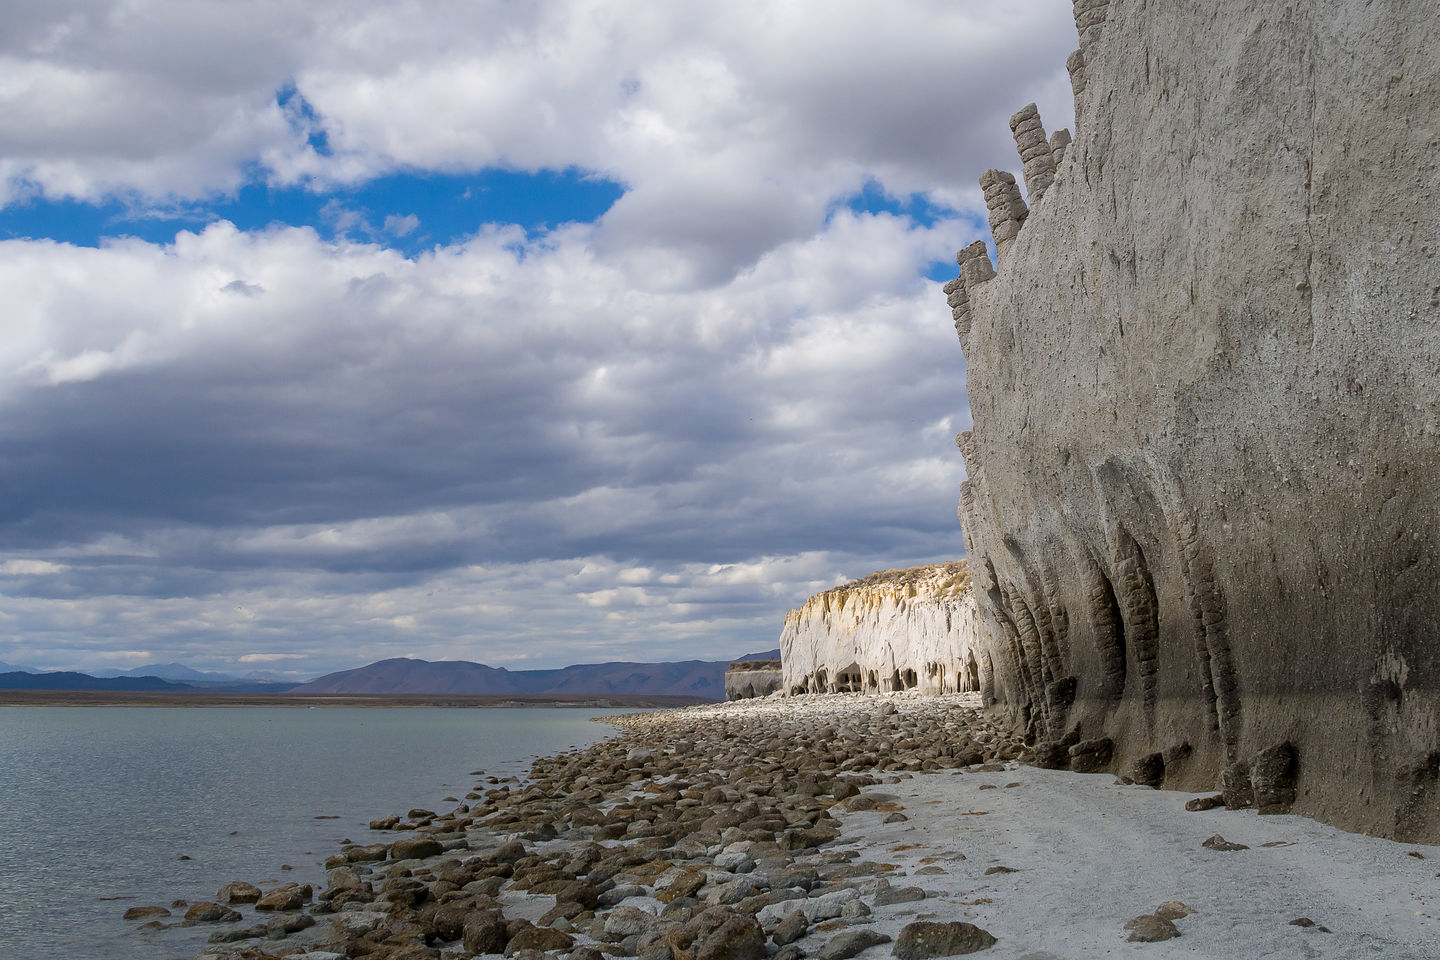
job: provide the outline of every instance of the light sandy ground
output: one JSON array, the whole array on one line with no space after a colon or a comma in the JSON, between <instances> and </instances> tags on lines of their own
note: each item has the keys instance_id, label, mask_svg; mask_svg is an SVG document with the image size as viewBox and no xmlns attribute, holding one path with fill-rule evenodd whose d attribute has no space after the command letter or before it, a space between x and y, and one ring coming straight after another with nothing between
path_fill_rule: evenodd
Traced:
<instances>
[{"instance_id":1,"label":"light sandy ground","mask_svg":"<svg viewBox=\"0 0 1440 960\"><path fill-rule=\"evenodd\" d=\"M1440 958L1440 847L1411 845L1350 834L1295 816L1259 816L1252 811L1185 812L1188 794L1117 785L1111 776L1018 768L1001 773L933 773L869 789L867 795L888 795L902 804L910 821L886 825L876 811L844 814L844 837L864 858L897 865L891 884L922 886L933 898L876 910L874 928L893 936L913 919L970 920L1000 939L980 955L995 960L1077 960L1094 957L1199 958ZM1197 912L1176 922L1183 935L1161 943L1127 943L1124 922L1172 899L1183 901ZM1231 853L1204 849L1201 842L1216 833L1252 848ZM1305 916L1333 932L1288 925ZM889 945L868 950L862 957L889 957ZM1001 864L1018 871L985 876L985 869ZM939 866L944 875L915 875L926 866Z\"/></svg>"}]
</instances>

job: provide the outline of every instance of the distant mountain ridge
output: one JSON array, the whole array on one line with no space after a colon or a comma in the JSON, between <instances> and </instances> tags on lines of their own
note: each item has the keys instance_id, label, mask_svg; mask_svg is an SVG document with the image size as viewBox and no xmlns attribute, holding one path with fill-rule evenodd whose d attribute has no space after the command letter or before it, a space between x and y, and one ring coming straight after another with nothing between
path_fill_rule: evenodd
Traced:
<instances>
[{"instance_id":1,"label":"distant mountain ridge","mask_svg":"<svg viewBox=\"0 0 1440 960\"><path fill-rule=\"evenodd\" d=\"M467 661L430 661L395 657L358 668L332 673L301 685L260 682L252 679L216 680L224 675L202 673L176 663L136 669L119 676L101 677L75 672L32 673L19 670L0 671L0 690L57 690L265 692L306 694L571 695L682 695L724 700L724 674L729 661L619 662L574 665L557 669L512 671ZM736 660L779 659L779 649L743 655ZM130 675L141 669L167 673L170 677Z\"/></svg>"},{"instance_id":2,"label":"distant mountain ridge","mask_svg":"<svg viewBox=\"0 0 1440 960\"><path fill-rule=\"evenodd\" d=\"M194 688L153 677L133 677L101 678L73 672L35 673L13 671L0 673L0 689L13 690L91 690L114 691L184 691Z\"/></svg>"},{"instance_id":3,"label":"distant mountain ridge","mask_svg":"<svg viewBox=\"0 0 1440 960\"><path fill-rule=\"evenodd\" d=\"M351 670L335 672L295 688L296 694L339 693L396 694L618 694L689 695L724 700L724 674L729 661L687 661L654 663L620 662L574 665L558 669L513 671L467 661L430 661L396 657ZM778 650L746 655L742 659L778 657Z\"/></svg>"},{"instance_id":4,"label":"distant mountain ridge","mask_svg":"<svg viewBox=\"0 0 1440 960\"><path fill-rule=\"evenodd\" d=\"M293 685L299 681L286 679L273 673L253 672L242 676L216 672L201 671L177 662L153 664L122 670L115 669L95 671L92 675L99 677L131 677L150 676L183 683L206 684L226 684L285 683Z\"/></svg>"}]
</instances>

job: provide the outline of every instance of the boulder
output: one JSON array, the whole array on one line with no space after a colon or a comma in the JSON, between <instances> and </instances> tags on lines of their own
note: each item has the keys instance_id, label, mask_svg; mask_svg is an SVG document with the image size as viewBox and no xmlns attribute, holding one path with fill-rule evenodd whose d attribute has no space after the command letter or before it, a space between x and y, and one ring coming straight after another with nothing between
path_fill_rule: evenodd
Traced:
<instances>
[{"instance_id":1,"label":"boulder","mask_svg":"<svg viewBox=\"0 0 1440 960\"><path fill-rule=\"evenodd\" d=\"M816 955L819 960L849 960L868 948L882 944L891 942L892 937L869 929L842 932L827 942Z\"/></svg>"},{"instance_id":2,"label":"boulder","mask_svg":"<svg viewBox=\"0 0 1440 960\"><path fill-rule=\"evenodd\" d=\"M473 911L463 924L462 943L465 950L471 954L496 954L504 952L508 939L506 925L499 911Z\"/></svg>"},{"instance_id":3,"label":"boulder","mask_svg":"<svg viewBox=\"0 0 1440 960\"><path fill-rule=\"evenodd\" d=\"M201 901L190 906L183 917L187 921L197 923L224 922L232 922L242 919L242 914L219 903L208 901Z\"/></svg>"},{"instance_id":4,"label":"boulder","mask_svg":"<svg viewBox=\"0 0 1440 960\"><path fill-rule=\"evenodd\" d=\"M1297 763L1296 751L1288 740L1259 751L1251 763L1250 774L1253 798L1259 814L1264 815L1288 813L1295 800Z\"/></svg>"},{"instance_id":5,"label":"boulder","mask_svg":"<svg viewBox=\"0 0 1440 960\"><path fill-rule=\"evenodd\" d=\"M637 907L625 905L617 907L604 917L604 931L608 939L619 940L631 935L640 934L652 929L660 922L657 916Z\"/></svg>"},{"instance_id":6,"label":"boulder","mask_svg":"<svg viewBox=\"0 0 1440 960\"><path fill-rule=\"evenodd\" d=\"M262 911L280 911L299 910L312 895L312 888L308 885L289 883L277 887L261 895L255 903L255 909Z\"/></svg>"},{"instance_id":7,"label":"boulder","mask_svg":"<svg viewBox=\"0 0 1440 960\"><path fill-rule=\"evenodd\" d=\"M262 894L260 888L252 884L241 881L233 881L221 887L217 894L217 901L224 904L251 904L256 902Z\"/></svg>"},{"instance_id":8,"label":"boulder","mask_svg":"<svg viewBox=\"0 0 1440 960\"><path fill-rule=\"evenodd\" d=\"M1036 743L1032 750L1033 758L1031 762L1034 766L1044 769L1067 769L1071 763L1068 748L1057 741L1051 740L1045 740Z\"/></svg>"},{"instance_id":9,"label":"boulder","mask_svg":"<svg viewBox=\"0 0 1440 960\"><path fill-rule=\"evenodd\" d=\"M338 931L355 936L361 936L379 928L389 919L387 914L375 911L345 911L333 915L330 921L332 928Z\"/></svg>"},{"instance_id":10,"label":"boulder","mask_svg":"<svg viewBox=\"0 0 1440 960\"><path fill-rule=\"evenodd\" d=\"M893 887L887 885L878 889L874 895L873 902L876 907L882 907L902 903L922 900L926 898L926 891L919 886Z\"/></svg>"},{"instance_id":11,"label":"boulder","mask_svg":"<svg viewBox=\"0 0 1440 960\"><path fill-rule=\"evenodd\" d=\"M798 909L793 911L775 927L771 935L771 939L777 947L782 947L802 938L809 929L809 922L804 912Z\"/></svg>"},{"instance_id":12,"label":"boulder","mask_svg":"<svg viewBox=\"0 0 1440 960\"><path fill-rule=\"evenodd\" d=\"M390 848L390 857L395 860L420 859L437 856L445 851L440 842L430 837L416 837L395 841Z\"/></svg>"},{"instance_id":13,"label":"boulder","mask_svg":"<svg viewBox=\"0 0 1440 960\"><path fill-rule=\"evenodd\" d=\"M1251 782L1249 765L1239 760L1226 766L1221 775L1221 794L1226 808L1231 810L1248 808L1254 805L1254 796Z\"/></svg>"},{"instance_id":14,"label":"boulder","mask_svg":"<svg viewBox=\"0 0 1440 960\"><path fill-rule=\"evenodd\" d=\"M1131 931L1128 940L1135 942L1159 942L1178 937L1182 934L1171 920L1155 915L1143 915L1126 922L1126 929Z\"/></svg>"},{"instance_id":15,"label":"boulder","mask_svg":"<svg viewBox=\"0 0 1440 960\"><path fill-rule=\"evenodd\" d=\"M1091 739L1082 741L1069 748L1070 767L1074 772L1087 773L1101 771L1109 765L1113 756L1114 744L1109 737Z\"/></svg>"},{"instance_id":16,"label":"boulder","mask_svg":"<svg viewBox=\"0 0 1440 960\"><path fill-rule=\"evenodd\" d=\"M899 934L892 952L898 960L922 960L974 953L996 944L996 938L983 929L968 922L940 922L918 921L906 925Z\"/></svg>"},{"instance_id":17,"label":"boulder","mask_svg":"<svg viewBox=\"0 0 1440 960\"><path fill-rule=\"evenodd\" d=\"M536 950L540 951L569 950L574 944L574 938L564 932L544 927L530 926L523 929L510 939L504 950L505 957L513 957L519 950Z\"/></svg>"},{"instance_id":18,"label":"boulder","mask_svg":"<svg viewBox=\"0 0 1440 960\"><path fill-rule=\"evenodd\" d=\"M698 948L694 950L694 960L766 960L765 935L753 917L734 915L700 941Z\"/></svg>"},{"instance_id":19,"label":"boulder","mask_svg":"<svg viewBox=\"0 0 1440 960\"><path fill-rule=\"evenodd\" d=\"M1124 777L1136 784L1153 787L1159 787L1164 780L1165 772L1165 763L1161 752L1153 752L1140 757L1133 761L1125 768Z\"/></svg>"}]
</instances>

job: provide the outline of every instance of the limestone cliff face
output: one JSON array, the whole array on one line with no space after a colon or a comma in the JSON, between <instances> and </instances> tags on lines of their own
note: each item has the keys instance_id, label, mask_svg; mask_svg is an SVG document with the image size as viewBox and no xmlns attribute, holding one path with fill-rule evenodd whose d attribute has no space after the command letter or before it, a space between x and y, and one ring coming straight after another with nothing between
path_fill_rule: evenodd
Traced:
<instances>
[{"instance_id":1,"label":"limestone cliff face","mask_svg":"<svg viewBox=\"0 0 1440 960\"><path fill-rule=\"evenodd\" d=\"M730 663L725 674L725 691L727 700L734 700L758 697L763 697L782 689L782 662L778 660L744 660Z\"/></svg>"},{"instance_id":2,"label":"limestone cliff face","mask_svg":"<svg viewBox=\"0 0 1440 960\"><path fill-rule=\"evenodd\" d=\"M1078 92L1074 142L1049 142L1033 110L1012 119L1031 204L1020 201L1015 178L992 170L983 177L1000 255L995 270L982 249L961 252L961 277L946 287L967 361L974 431L959 438L968 470L960 510L996 679L992 697L1039 741L1113 736L1117 768L1144 759L1166 785L1208 789L1225 769L1238 798L1278 768L1295 779L1295 809L1356 830L1440 841L1440 326L1440 20L1433 0L1337 0L1300 4L1231 0L1202 5L1076 0L1082 47L1069 62Z\"/></svg>"},{"instance_id":3,"label":"limestone cliff face","mask_svg":"<svg viewBox=\"0 0 1440 960\"><path fill-rule=\"evenodd\" d=\"M977 611L969 586L969 564L961 561L925 567L882 572L811 597L803 606L787 614L780 641L785 689L792 694L811 692L870 692L912 689L933 693L979 690L989 672L984 653L977 645Z\"/></svg>"}]
</instances>

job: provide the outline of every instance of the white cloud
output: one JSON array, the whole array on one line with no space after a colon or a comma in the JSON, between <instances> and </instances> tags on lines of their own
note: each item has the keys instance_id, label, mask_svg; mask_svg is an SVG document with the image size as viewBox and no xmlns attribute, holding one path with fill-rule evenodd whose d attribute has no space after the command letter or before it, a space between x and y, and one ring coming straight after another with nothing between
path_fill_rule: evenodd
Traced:
<instances>
[{"instance_id":1,"label":"white cloud","mask_svg":"<svg viewBox=\"0 0 1440 960\"><path fill-rule=\"evenodd\" d=\"M629 280L662 287L712 281L753 260L776 242L813 233L830 202L874 178L901 194L921 191L952 204L977 204L976 177L986 166L1018 166L1004 119L1027 100L1038 99L1051 126L1068 124L1071 104L1062 60L1076 41L1063 0L1018 0L1005 6L921 0L882 5L858 2L773 4L765 0L661 6L639 0L547 0L531 4L437 0L402 6L352 0L279 5L261 1L153 0L144 4L59 0L28 11L0 43L0 201L38 191L50 197L138 197L162 204L236 190L256 163L273 182L353 183L396 170L462 171L497 166L530 170L578 167L616 179L628 187L597 239L630 262ZM316 152L311 136L324 136L329 152ZM394 235L409 233L400 217Z\"/></svg>"},{"instance_id":2,"label":"white cloud","mask_svg":"<svg viewBox=\"0 0 1440 960\"><path fill-rule=\"evenodd\" d=\"M902 217L854 213L839 202L869 182L957 206L976 204L975 176L988 165L1018 167L1005 118L1034 97L1053 126L1069 116L1063 57L1074 42L1067 3L1030 0L1005 6L941 2L659 5L636 0L383 4L71 0L14 12L0 47L0 190L170 206L237 187L256 165L273 182L350 183L387 172L580 167L622 182L626 193L602 220L534 234L499 224L409 259L378 241L419 231L417 216L390 216L379 231L343 198L329 198L335 243L302 226L243 232L224 220L160 246L128 238L92 250L41 240L0 242L0 288L7 292L6 337L0 341L0 479L8 495L0 657L83 666L122 644L209 669L274 659L299 674L400 654L540 666L593 659L725 656L773 645L784 610L812 592L875 569L955 556L962 548L953 508L962 466L950 438L967 424L963 363L940 291L921 272L976 237L969 216L923 226Z\"/></svg>"},{"instance_id":3,"label":"white cloud","mask_svg":"<svg viewBox=\"0 0 1440 960\"><path fill-rule=\"evenodd\" d=\"M64 565L42 560L13 559L0 562L0 575L13 576L38 576L58 574L63 572L68 568Z\"/></svg>"},{"instance_id":4,"label":"white cloud","mask_svg":"<svg viewBox=\"0 0 1440 960\"><path fill-rule=\"evenodd\" d=\"M921 265L969 239L959 221L922 229L895 217L841 214L816 236L779 245L725 285L701 291L636 291L592 243L596 227L577 227L520 244L514 231L494 230L411 260L374 246L322 242L306 229L245 234L221 222L166 247L127 241L98 251L30 240L0 243L0 285L17 292L21 335L0 346L8 487L26 490L32 517L47 532L16 574L55 563L54 587L12 590L0 645L44 641L84 663L96 639L138 638L168 659L296 652L295 668L321 671L396 652L552 663L584 657L597 637L611 638L617 656L691 656L698 638L724 656L770 645L784 610L815 588L907 559L940 559L961 549L951 516L961 462L936 426L963 406L961 360L937 285L916 276ZM81 379L29 373L88 351L128 358ZM265 296L228 296L223 287L244 276Z\"/></svg>"},{"instance_id":5,"label":"white cloud","mask_svg":"<svg viewBox=\"0 0 1440 960\"><path fill-rule=\"evenodd\" d=\"M384 231L398 237L404 237L415 231L420 226L420 219L414 213L402 216L390 215L384 219Z\"/></svg>"}]
</instances>

